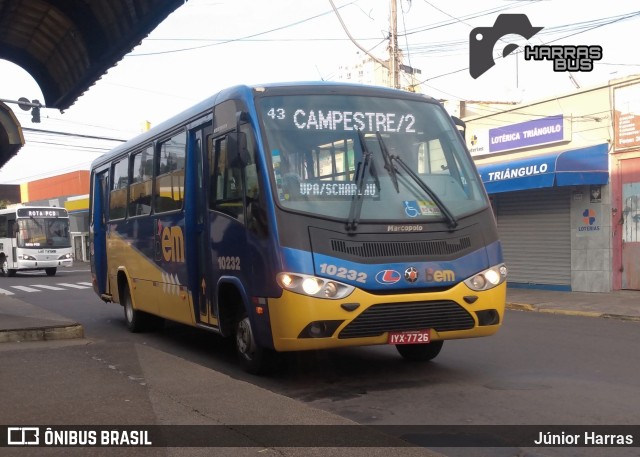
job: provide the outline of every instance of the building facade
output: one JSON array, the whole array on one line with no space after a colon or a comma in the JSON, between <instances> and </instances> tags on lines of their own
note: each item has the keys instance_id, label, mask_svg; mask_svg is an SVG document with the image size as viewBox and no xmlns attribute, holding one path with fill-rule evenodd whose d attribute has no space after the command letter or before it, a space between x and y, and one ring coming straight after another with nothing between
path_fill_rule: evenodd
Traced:
<instances>
[{"instance_id":1,"label":"building facade","mask_svg":"<svg viewBox=\"0 0 640 457\"><path fill-rule=\"evenodd\" d=\"M390 87L392 84L388 68L372 58L368 56L363 57L358 54L361 57L353 64L343 65L339 66L336 81ZM420 85L421 70L412 67L407 65L400 65L399 78L400 88L412 92L421 92Z\"/></svg>"},{"instance_id":2,"label":"building facade","mask_svg":"<svg viewBox=\"0 0 640 457\"><path fill-rule=\"evenodd\" d=\"M509 286L593 292L606 292L619 289L640 290L640 212L637 205L640 200L640 77L635 76L547 100L505 108L479 104L466 106L466 140L493 205L509 273Z\"/></svg>"}]
</instances>

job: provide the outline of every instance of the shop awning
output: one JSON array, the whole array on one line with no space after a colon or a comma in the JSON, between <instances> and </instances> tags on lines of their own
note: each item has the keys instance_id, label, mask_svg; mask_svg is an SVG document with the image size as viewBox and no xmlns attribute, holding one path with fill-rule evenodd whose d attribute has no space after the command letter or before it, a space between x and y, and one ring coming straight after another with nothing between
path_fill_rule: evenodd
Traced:
<instances>
[{"instance_id":1,"label":"shop awning","mask_svg":"<svg viewBox=\"0 0 640 457\"><path fill-rule=\"evenodd\" d=\"M495 193L547 187L592 184L607 184L609 178L608 163L608 144L603 144L595 146L526 158L477 166L483 182L488 193Z\"/></svg>"}]
</instances>

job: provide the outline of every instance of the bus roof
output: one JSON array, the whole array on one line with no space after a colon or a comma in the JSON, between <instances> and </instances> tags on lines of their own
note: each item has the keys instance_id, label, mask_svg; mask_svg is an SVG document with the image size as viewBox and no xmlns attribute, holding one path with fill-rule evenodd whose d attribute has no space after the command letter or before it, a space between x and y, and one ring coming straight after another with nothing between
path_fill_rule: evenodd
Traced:
<instances>
[{"instance_id":1,"label":"bus roof","mask_svg":"<svg viewBox=\"0 0 640 457\"><path fill-rule=\"evenodd\" d=\"M324 94L343 94L368 95L409 99L438 103L438 101L429 96L386 87L340 82L315 81L307 82L285 82L249 85L237 85L222 90L152 128L122 144L94 160L91 165L91 169L102 166L123 153L152 141L157 137L183 125L196 120L204 115L215 106L226 100L237 98L249 99L255 96L281 95L295 91Z\"/></svg>"}]
</instances>

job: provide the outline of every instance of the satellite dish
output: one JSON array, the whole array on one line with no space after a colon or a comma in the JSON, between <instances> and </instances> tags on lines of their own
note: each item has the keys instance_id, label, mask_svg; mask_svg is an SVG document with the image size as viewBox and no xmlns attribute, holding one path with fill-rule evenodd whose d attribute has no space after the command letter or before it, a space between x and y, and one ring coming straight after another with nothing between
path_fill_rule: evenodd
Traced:
<instances>
[{"instance_id":1,"label":"satellite dish","mask_svg":"<svg viewBox=\"0 0 640 457\"><path fill-rule=\"evenodd\" d=\"M19 101L18 105L22 110L27 111L31 110L32 106L32 104L29 99L25 98L27 97L22 97L17 101Z\"/></svg>"}]
</instances>

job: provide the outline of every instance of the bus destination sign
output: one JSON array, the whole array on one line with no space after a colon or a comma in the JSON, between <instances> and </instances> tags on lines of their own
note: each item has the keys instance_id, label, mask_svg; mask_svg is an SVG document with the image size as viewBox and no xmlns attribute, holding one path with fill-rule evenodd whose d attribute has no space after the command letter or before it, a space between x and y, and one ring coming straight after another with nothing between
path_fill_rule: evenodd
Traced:
<instances>
[{"instance_id":1,"label":"bus destination sign","mask_svg":"<svg viewBox=\"0 0 640 457\"><path fill-rule=\"evenodd\" d=\"M17 217L37 217L50 218L67 217L67 213L66 209L62 208L45 208L47 209L39 208L19 208L17 211Z\"/></svg>"}]
</instances>

